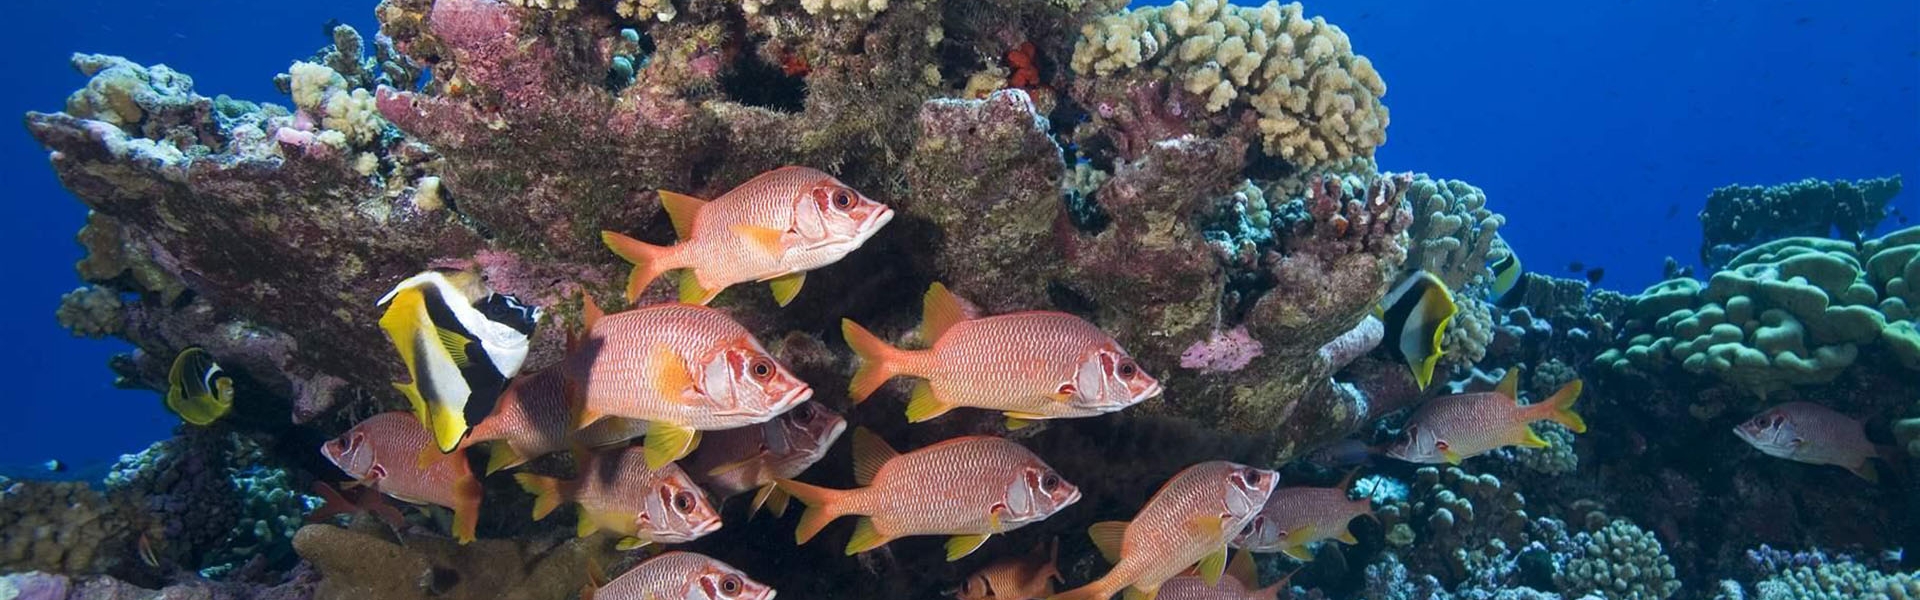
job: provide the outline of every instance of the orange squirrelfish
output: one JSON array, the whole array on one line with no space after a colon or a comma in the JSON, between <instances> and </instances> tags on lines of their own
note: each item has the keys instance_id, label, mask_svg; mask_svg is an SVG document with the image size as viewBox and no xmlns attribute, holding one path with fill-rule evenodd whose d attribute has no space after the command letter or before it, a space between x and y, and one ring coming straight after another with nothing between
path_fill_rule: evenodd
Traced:
<instances>
[{"instance_id":1,"label":"orange squirrelfish","mask_svg":"<svg viewBox=\"0 0 1920 600\"><path fill-rule=\"evenodd\" d=\"M578 502L578 535L584 538L603 528L624 536L619 545L620 549L627 550L655 543L680 543L694 540L722 527L721 517L703 492L682 469L670 463L657 469L649 468L640 449L621 449L592 455L578 467L579 476L573 480L562 480L525 473L515 474L515 480L529 493L537 497L533 511L534 520L542 519L565 502Z\"/></svg>"},{"instance_id":2,"label":"orange squirrelfish","mask_svg":"<svg viewBox=\"0 0 1920 600\"><path fill-rule=\"evenodd\" d=\"M689 552L668 552L646 561L597 589L589 586L581 595L582 600L771 600L775 597L775 590L765 584L751 579L738 569L711 557Z\"/></svg>"},{"instance_id":3,"label":"orange squirrelfish","mask_svg":"<svg viewBox=\"0 0 1920 600\"><path fill-rule=\"evenodd\" d=\"M1348 489L1352 474L1333 488L1305 487L1284 487L1274 491L1258 515L1234 540L1233 546L1255 552L1282 552L1301 561L1310 561L1314 558L1307 545L1331 538L1347 544L1358 543L1347 526L1354 517L1372 514L1371 500L1367 498L1350 499Z\"/></svg>"},{"instance_id":4,"label":"orange squirrelfish","mask_svg":"<svg viewBox=\"0 0 1920 600\"><path fill-rule=\"evenodd\" d=\"M1057 567L1058 539L1049 539L1038 544L1032 552L1025 556L1010 556L996 560L968 577L956 596L960 600L1025 600L1042 599L1052 595L1054 581L1063 579Z\"/></svg>"},{"instance_id":5,"label":"orange squirrelfish","mask_svg":"<svg viewBox=\"0 0 1920 600\"><path fill-rule=\"evenodd\" d=\"M1736 435L1766 455L1810 464L1840 466L1871 482L1878 482L1877 470L1869 460L1881 456L1881 451L1866 437L1863 424L1858 420L1820 405L1804 402L1789 402L1771 408L1757 415L1734 429Z\"/></svg>"},{"instance_id":6,"label":"orange squirrelfish","mask_svg":"<svg viewBox=\"0 0 1920 600\"><path fill-rule=\"evenodd\" d=\"M808 507L795 534L798 543L805 543L837 517L862 514L845 552L849 555L870 551L900 537L919 535L953 535L946 545L948 562L973 553L991 534L1003 533L1045 519L1080 499L1080 491L1024 446L999 437L969 436L951 439L905 454L898 454L872 432L858 428L853 437L856 482L865 487L847 490L832 490L780 479L779 486Z\"/></svg>"},{"instance_id":7,"label":"orange squirrelfish","mask_svg":"<svg viewBox=\"0 0 1920 600\"><path fill-rule=\"evenodd\" d=\"M621 444L645 435L647 423L617 418L605 418L584 429L574 430L576 415L568 394L563 373L558 369L546 369L517 379L501 394L492 413L473 427L470 434L462 443L462 448L490 442L486 475L518 466L546 454L582 448L591 449Z\"/></svg>"},{"instance_id":8,"label":"orange squirrelfish","mask_svg":"<svg viewBox=\"0 0 1920 600\"><path fill-rule=\"evenodd\" d=\"M658 193L680 241L668 247L650 245L614 232L602 232L603 240L614 252L635 265L627 287L627 298L634 301L659 274L676 269L690 269L690 273L681 279L679 297L684 303L705 305L727 286L747 282L770 281L776 301L783 307L801 290L806 272L832 264L858 248L893 217L892 209L868 198L828 174L810 168L791 166L769 171L709 201L662 190Z\"/></svg>"},{"instance_id":9,"label":"orange squirrelfish","mask_svg":"<svg viewBox=\"0 0 1920 600\"><path fill-rule=\"evenodd\" d=\"M648 464L655 468L687 455L698 443L697 432L723 430L763 423L811 397L812 389L778 362L746 329L718 310L681 304L662 304L595 318L597 310L589 307L587 332L564 363L567 375L584 402L576 424L583 428L607 416L648 421L645 444Z\"/></svg>"},{"instance_id":10,"label":"orange squirrelfish","mask_svg":"<svg viewBox=\"0 0 1920 600\"><path fill-rule=\"evenodd\" d=\"M330 461L361 484L408 503L438 505L454 510L453 535L463 544L474 540L483 489L471 470L464 450L442 455L433 438L411 412L397 411L379 414L359 423L340 437L324 443L320 450Z\"/></svg>"},{"instance_id":11,"label":"orange squirrelfish","mask_svg":"<svg viewBox=\"0 0 1920 600\"><path fill-rule=\"evenodd\" d=\"M1161 393L1161 383L1145 372L1115 340L1090 323L1066 313L1037 311L980 317L970 304L935 282L925 296L921 339L931 342L931 349L914 351L894 348L851 320L843 320L843 335L862 363L851 384L852 398L859 403L896 375L921 378L911 393L907 414L909 422L927 421L962 405L1005 412L1010 430L1026 426L1030 420L1091 416L1118 411Z\"/></svg>"},{"instance_id":12,"label":"orange squirrelfish","mask_svg":"<svg viewBox=\"0 0 1920 600\"><path fill-rule=\"evenodd\" d=\"M777 487L776 480L796 477L821 459L846 429L846 420L821 404L808 402L800 405L767 423L706 434L700 448L681 463L694 480L721 502L728 498L758 489L748 515L756 514L762 506L768 506L776 517L784 515L789 497Z\"/></svg>"},{"instance_id":13,"label":"orange squirrelfish","mask_svg":"<svg viewBox=\"0 0 1920 600\"><path fill-rule=\"evenodd\" d=\"M1532 448L1546 447L1550 444L1531 430L1530 423L1549 420L1562 424L1578 434L1586 430L1584 420L1571 409L1583 389L1580 379L1569 382L1544 401L1529 405L1518 405L1516 391L1519 367L1511 367L1495 391L1460 394L1436 398L1421 406L1407 422L1404 439L1387 449L1385 454L1408 462L1434 464L1441 463L1458 464L1463 460L1503 447L1513 445Z\"/></svg>"},{"instance_id":14,"label":"orange squirrelfish","mask_svg":"<svg viewBox=\"0 0 1920 600\"><path fill-rule=\"evenodd\" d=\"M1199 575L1180 575L1169 580L1160 587L1156 600L1275 600L1280 590L1286 586L1291 575L1268 587L1258 589L1257 570L1250 553L1244 551L1236 554L1226 568L1227 577L1220 579L1216 585L1210 585Z\"/></svg>"},{"instance_id":15,"label":"orange squirrelfish","mask_svg":"<svg viewBox=\"0 0 1920 600\"><path fill-rule=\"evenodd\" d=\"M1217 584L1226 568L1228 542L1254 518L1273 491L1278 477L1274 472L1223 461L1194 464L1175 475L1158 490L1131 522L1104 522L1093 525L1088 531L1100 553L1115 565L1109 572L1087 585L1055 596L1053 600L1105 600L1131 587L1130 597L1152 598L1166 581L1184 573L1198 562L1200 575L1208 586Z\"/></svg>"}]
</instances>

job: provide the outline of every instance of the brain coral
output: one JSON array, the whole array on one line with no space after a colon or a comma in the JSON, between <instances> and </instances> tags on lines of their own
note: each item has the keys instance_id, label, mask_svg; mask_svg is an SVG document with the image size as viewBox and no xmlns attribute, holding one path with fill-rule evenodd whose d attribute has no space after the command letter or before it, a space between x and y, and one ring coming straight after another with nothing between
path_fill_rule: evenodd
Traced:
<instances>
[{"instance_id":1,"label":"brain coral","mask_svg":"<svg viewBox=\"0 0 1920 600\"><path fill-rule=\"evenodd\" d=\"M1265 153L1303 168L1352 157L1369 157L1384 142L1389 111L1379 102L1387 88L1367 57L1355 55L1346 33L1319 17L1306 18L1299 3L1280 4L1272 1L1258 7L1230 5L1220 0L1198 0L1123 12L1085 25L1070 62L1076 74L1098 78L1144 73L1155 79L1175 82L1179 88L1199 98L1206 112L1236 114L1253 111Z\"/></svg>"}]
</instances>

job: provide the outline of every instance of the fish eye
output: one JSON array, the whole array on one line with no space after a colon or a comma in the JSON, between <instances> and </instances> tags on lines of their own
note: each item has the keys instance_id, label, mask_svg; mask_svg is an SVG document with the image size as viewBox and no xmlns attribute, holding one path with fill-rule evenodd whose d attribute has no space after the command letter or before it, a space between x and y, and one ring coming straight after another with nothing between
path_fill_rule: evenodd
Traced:
<instances>
[{"instance_id":1,"label":"fish eye","mask_svg":"<svg viewBox=\"0 0 1920 600\"><path fill-rule=\"evenodd\" d=\"M1127 378L1133 378L1138 372L1138 367L1133 361L1128 360L1122 362L1117 369L1118 374L1122 377Z\"/></svg>"},{"instance_id":2,"label":"fish eye","mask_svg":"<svg viewBox=\"0 0 1920 600\"><path fill-rule=\"evenodd\" d=\"M751 375L755 378L763 381L771 378L774 372L774 367L771 361L763 357L755 359L749 368Z\"/></svg>"},{"instance_id":3,"label":"fish eye","mask_svg":"<svg viewBox=\"0 0 1920 600\"><path fill-rule=\"evenodd\" d=\"M837 190L833 193L832 202L836 208L845 209L850 208L853 203L850 195L844 190Z\"/></svg>"},{"instance_id":4,"label":"fish eye","mask_svg":"<svg viewBox=\"0 0 1920 600\"><path fill-rule=\"evenodd\" d=\"M1040 484L1042 491L1049 493L1053 492L1058 488L1061 483L1061 479L1056 473L1048 472L1042 478Z\"/></svg>"},{"instance_id":5,"label":"fish eye","mask_svg":"<svg viewBox=\"0 0 1920 600\"><path fill-rule=\"evenodd\" d=\"M1245 479L1250 486L1261 486L1265 475L1259 470L1249 468L1245 476Z\"/></svg>"},{"instance_id":6,"label":"fish eye","mask_svg":"<svg viewBox=\"0 0 1920 600\"><path fill-rule=\"evenodd\" d=\"M813 419L815 415L811 404L803 403L793 409L793 413L796 418L803 421L809 421Z\"/></svg>"},{"instance_id":7,"label":"fish eye","mask_svg":"<svg viewBox=\"0 0 1920 600\"><path fill-rule=\"evenodd\" d=\"M722 593L731 596L740 592L743 584L739 576L730 574L722 579L719 586Z\"/></svg>"},{"instance_id":8,"label":"fish eye","mask_svg":"<svg viewBox=\"0 0 1920 600\"><path fill-rule=\"evenodd\" d=\"M692 493L687 491L681 491L674 495L673 500L673 505L675 509L683 513L690 512L694 507L694 498Z\"/></svg>"}]
</instances>

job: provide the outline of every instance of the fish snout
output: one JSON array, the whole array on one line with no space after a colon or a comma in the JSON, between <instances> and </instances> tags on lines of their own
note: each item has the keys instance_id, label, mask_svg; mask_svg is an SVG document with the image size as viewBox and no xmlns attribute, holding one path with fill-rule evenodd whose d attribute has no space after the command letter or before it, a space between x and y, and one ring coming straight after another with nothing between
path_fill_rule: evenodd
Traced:
<instances>
[{"instance_id":1,"label":"fish snout","mask_svg":"<svg viewBox=\"0 0 1920 600\"><path fill-rule=\"evenodd\" d=\"M811 399L813 392L811 386L803 382L785 391L777 398L770 408L770 414L777 415L783 413Z\"/></svg>"}]
</instances>

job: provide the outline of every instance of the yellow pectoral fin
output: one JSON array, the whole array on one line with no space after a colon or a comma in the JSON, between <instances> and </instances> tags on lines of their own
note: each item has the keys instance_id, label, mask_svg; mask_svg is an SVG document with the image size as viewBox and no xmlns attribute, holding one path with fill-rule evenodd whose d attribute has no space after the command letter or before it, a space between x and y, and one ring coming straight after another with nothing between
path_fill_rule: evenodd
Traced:
<instances>
[{"instance_id":1,"label":"yellow pectoral fin","mask_svg":"<svg viewBox=\"0 0 1920 600\"><path fill-rule=\"evenodd\" d=\"M1282 547L1282 552L1288 556L1303 562L1309 562L1315 559L1313 555L1304 544L1295 544Z\"/></svg>"},{"instance_id":2,"label":"yellow pectoral fin","mask_svg":"<svg viewBox=\"0 0 1920 600\"><path fill-rule=\"evenodd\" d=\"M728 228L752 247L772 257L778 257L785 253L781 240L784 232L774 229L752 225L738 224Z\"/></svg>"},{"instance_id":3,"label":"yellow pectoral fin","mask_svg":"<svg viewBox=\"0 0 1920 600\"><path fill-rule=\"evenodd\" d=\"M684 457L698 444L698 432L690 428L657 421L651 423L645 438L643 454L650 469L657 470L669 463Z\"/></svg>"},{"instance_id":4,"label":"yellow pectoral fin","mask_svg":"<svg viewBox=\"0 0 1920 600\"><path fill-rule=\"evenodd\" d=\"M585 506L579 506L577 509L578 519L576 529L576 533L577 537L584 538L592 535L600 529L595 512Z\"/></svg>"},{"instance_id":5,"label":"yellow pectoral fin","mask_svg":"<svg viewBox=\"0 0 1920 600\"><path fill-rule=\"evenodd\" d=\"M1459 465L1463 461L1464 457L1458 453L1450 449L1441 450L1441 454L1444 460L1451 465Z\"/></svg>"},{"instance_id":6,"label":"yellow pectoral fin","mask_svg":"<svg viewBox=\"0 0 1920 600\"><path fill-rule=\"evenodd\" d=\"M651 380L655 390L662 398L675 403L686 404L694 401L688 392L693 385L693 377L686 364L672 348L663 343L655 345L651 350L648 361L651 373Z\"/></svg>"},{"instance_id":7,"label":"yellow pectoral fin","mask_svg":"<svg viewBox=\"0 0 1920 600\"><path fill-rule=\"evenodd\" d=\"M449 356L455 366L463 369L471 365L471 359L467 353L467 347L473 341L463 335L453 330L436 327L435 331L438 342L442 348Z\"/></svg>"},{"instance_id":8,"label":"yellow pectoral fin","mask_svg":"<svg viewBox=\"0 0 1920 600\"><path fill-rule=\"evenodd\" d=\"M423 470L429 467L446 455L439 452L437 448L429 447L422 449L416 456L416 466Z\"/></svg>"},{"instance_id":9,"label":"yellow pectoral fin","mask_svg":"<svg viewBox=\"0 0 1920 600\"><path fill-rule=\"evenodd\" d=\"M1221 516L1215 515L1194 516L1188 523L1193 532L1208 539L1213 539L1223 535L1225 521Z\"/></svg>"},{"instance_id":10,"label":"yellow pectoral fin","mask_svg":"<svg viewBox=\"0 0 1920 600\"><path fill-rule=\"evenodd\" d=\"M768 495L766 505L775 518L779 518L783 517L790 503L791 497L786 491L775 486L768 486L773 489Z\"/></svg>"},{"instance_id":11,"label":"yellow pectoral fin","mask_svg":"<svg viewBox=\"0 0 1920 600\"><path fill-rule=\"evenodd\" d=\"M797 272L772 279L769 283L775 300L778 305L783 307L788 305L798 294L803 287L806 277L805 272Z\"/></svg>"},{"instance_id":12,"label":"yellow pectoral fin","mask_svg":"<svg viewBox=\"0 0 1920 600\"><path fill-rule=\"evenodd\" d=\"M1016 431L1027 428L1033 424L1031 421L1017 416L1013 413L1006 413L1004 427L1010 431Z\"/></svg>"},{"instance_id":13,"label":"yellow pectoral fin","mask_svg":"<svg viewBox=\"0 0 1920 600\"><path fill-rule=\"evenodd\" d=\"M1199 564L1199 573L1208 588L1216 586L1225 570L1228 560L1228 550L1226 546L1222 546L1202 559Z\"/></svg>"},{"instance_id":14,"label":"yellow pectoral fin","mask_svg":"<svg viewBox=\"0 0 1920 600\"><path fill-rule=\"evenodd\" d=\"M1345 544L1352 545L1359 543L1357 539L1349 530L1342 530L1332 538Z\"/></svg>"},{"instance_id":15,"label":"yellow pectoral fin","mask_svg":"<svg viewBox=\"0 0 1920 600\"><path fill-rule=\"evenodd\" d=\"M749 518L755 516L768 501L779 489L777 485L771 484L767 484L758 489L753 498L749 510Z\"/></svg>"},{"instance_id":16,"label":"yellow pectoral fin","mask_svg":"<svg viewBox=\"0 0 1920 600\"><path fill-rule=\"evenodd\" d=\"M616 545L616 549L622 551L631 551L649 546L653 542L635 537L623 537Z\"/></svg>"},{"instance_id":17,"label":"yellow pectoral fin","mask_svg":"<svg viewBox=\"0 0 1920 600\"><path fill-rule=\"evenodd\" d=\"M945 545L947 562L953 562L971 554L986 542L989 536L986 534L957 535L949 539Z\"/></svg>"},{"instance_id":18,"label":"yellow pectoral fin","mask_svg":"<svg viewBox=\"0 0 1920 600\"><path fill-rule=\"evenodd\" d=\"M1522 426L1522 433L1521 438L1517 443L1518 446L1529 448L1546 448L1552 445L1549 441L1541 437L1534 431L1530 427Z\"/></svg>"}]
</instances>

